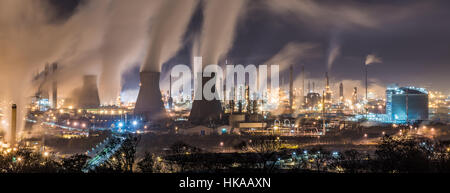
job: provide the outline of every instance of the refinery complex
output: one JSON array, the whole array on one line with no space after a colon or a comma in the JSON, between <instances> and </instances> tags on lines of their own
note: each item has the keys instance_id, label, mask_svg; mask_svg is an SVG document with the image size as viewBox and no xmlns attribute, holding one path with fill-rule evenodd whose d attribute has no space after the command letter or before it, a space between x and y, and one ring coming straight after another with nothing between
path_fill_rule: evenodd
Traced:
<instances>
[{"instance_id":1,"label":"refinery complex","mask_svg":"<svg viewBox=\"0 0 450 193\"><path fill-rule=\"evenodd\" d=\"M56 1L52 0L0 0L0 173L283 173L371 173L450 172L450 116L449 63L450 27L440 18L450 18L447 1L377 1L346 0L342 2L302 0L189 0L138 0L131 2L120 0L97 1L81 0Z\"/></svg>"},{"instance_id":2,"label":"refinery complex","mask_svg":"<svg viewBox=\"0 0 450 193\"><path fill-rule=\"evenodd\" d=\"M256 98L257 93L251 93L248 84L238 85L231 91L231 100L194 100L194 89L190 92L192 96L177 95L172 97L172 77L170 77L169 91L162 91L159 86L160 72L140 72L140 87L136 102L122 103L119 97L116 104L101 105L97 85L98 77L94 75L83 76L81 89L70 98L63 98L58 96L58 82L50 78L52 74L58 73L58 64L54 63L46 67L32 79L40 84L25 109L23 128L18 129L19 122L16 104L12 104L11 111L2 108L2 112L11 112L10 120L6 120L7 115L3 113L2 122L9 130L9 135L1 136L3 148L12 148L23 146L47 153L61 153L46 144L45 138L81 139L107 132L116 135L134 134L139 135L199 136L204 138L224 135L238 138L244 137L273 136L306 139L317 139L320 145L320 138L340 135L343 133L354 132L357 136L352 143L359 144L368 137L368 133L377 132L381 134L373 136L374 140L386 132L375 127L392 128L414 127L415 129L438 123L444 124L448 123L450 97L438 92L429 91L424 88L394 84L386 86L385 96L370 96L370 89L354 87L351 93L344 93L344 83L338 83L338 88L331 90L329 74L325 72L322 82L311 82L305 75L305 67L301 66L301 74L295 75L293 69L295 65L291 65L288 71L287 84L274 91L269 89L264 93L267 97ZM293 85L294 76L301 76L301 85ZM92 148L79 153L92 154L99 150ZM367 131L353 130L366 124ZM223 146L223 142L217 142L217 146ZM217 151L215 147L209 147L213 151ZM324 85L320 89L317 85Z\"/></svg>"}]
</instances>

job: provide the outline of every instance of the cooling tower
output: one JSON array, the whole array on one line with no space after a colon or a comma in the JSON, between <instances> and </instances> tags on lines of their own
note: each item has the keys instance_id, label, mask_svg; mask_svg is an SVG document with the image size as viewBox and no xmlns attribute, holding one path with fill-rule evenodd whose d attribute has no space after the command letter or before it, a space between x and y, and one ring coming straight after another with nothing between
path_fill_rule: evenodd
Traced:
<instances>
[{"instance_id":1,"label":"cooling tower","mask_svg":"<svg viewBox=\"0 0 450 193\"><path fill-rule=\"evenodd\" d=\"M160 76L160 72L150 72L140 72L140 88L134 111L135 114L139 114L145 117L149 121L159 121L168 118L167 114L165 110L159 85Z\"/></svg>"},{"instance_id":2,"label":"cooling tower","mask_svg":"<svg viewBox=\"0 0 450 193\"><path fill-rule=\"evenodd\" d=\"M222 113L222 109L220 101L216 100L210 100L212 101L204 100L195 100L192 105L192 107L189 118L189 121L196 124L208 123L212 121L220 119L220 117ZM202 83L204 84L209 81L212 77L202 77ZM215 88L216 87L213 87L213 93Z\"/></svg>"},{"instance_id":3,"label":"cooling tower","mask_svg":"<svg viewBox=\"0 0 450 193\"><path fill-rule=\"evenodd\" d=\"M95 75L85 75L83 78L83 85L81 90L79 94L78 103L77 101L78 108L97 108L100 106L100 102L97 85L97 76Z\"/></svg>"}]
</instances>

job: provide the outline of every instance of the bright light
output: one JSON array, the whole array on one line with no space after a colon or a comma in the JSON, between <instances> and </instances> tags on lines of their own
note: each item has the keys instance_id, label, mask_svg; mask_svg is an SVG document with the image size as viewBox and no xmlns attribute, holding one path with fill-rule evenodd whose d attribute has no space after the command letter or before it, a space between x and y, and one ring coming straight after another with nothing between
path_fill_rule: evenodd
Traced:
<instances>
[{"instance_id":1,"label":"bright light","mask_svg":"<svg viewBox=\"0 0 450 193\"><path fill-rule=\"evenodd\" d=\"M48 152L44 152L43 156L44 154L44 157L48 157L49 155L49 153Z\"/></svg>"},{"instance_id":2,"label":"bright light","mask_svg":"<svg viewBox=\"0 0 450 193\"><path fill-rule=\"evenodd\" d=\"M133 126L136 126L138 124L136 120L132 122Z\"/></svg>"},{"instance_id":3,"label":"bright light","mask_svg":"<svg viewBox=\"0 0 450 193\"><path fill-rule=\"evenodd\" d=\"M121 122L119 122L118 125L119 127L123 127L124 124Z\"/></svg>"}]
</instances>

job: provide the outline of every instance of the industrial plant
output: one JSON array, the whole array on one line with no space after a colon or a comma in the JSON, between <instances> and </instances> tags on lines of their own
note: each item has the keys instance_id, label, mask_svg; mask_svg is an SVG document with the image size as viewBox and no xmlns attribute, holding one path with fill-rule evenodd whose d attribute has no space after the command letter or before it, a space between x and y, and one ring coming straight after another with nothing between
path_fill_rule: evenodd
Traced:
<instances>
[{"instance_id":1,"label":"industrial plant","mask_svg":"<svg viewBox=\"0 0 450 193\"><path fill-rule=\"evenodd\" d=\"M0 1L0 123L0 173L289 173L396 173L450 171L448 165L450 158L450 102L448 53L449 33L435 35L443 40L419 36L426 33L409 33L423 28L417 25L430 26L428 33L450 32L450 28L432 27L428 18L417 13L417 5L406 2L400 6L385 2L336 4L330 2L286 0L278 4L271 1L218 0L214 1L188 0L179 1L165 0L137 1L133 4L123 1L76 1L72 3L37 1L30 4L18 1ZM436 15L450 17L449 11L431 3L439 11ZM379 15L387 6L392 15L386 16ZM410 160L429 165L417 167ZM425 39L415 44L408 43L421 38Z\"/></svg>"}]
</instances>

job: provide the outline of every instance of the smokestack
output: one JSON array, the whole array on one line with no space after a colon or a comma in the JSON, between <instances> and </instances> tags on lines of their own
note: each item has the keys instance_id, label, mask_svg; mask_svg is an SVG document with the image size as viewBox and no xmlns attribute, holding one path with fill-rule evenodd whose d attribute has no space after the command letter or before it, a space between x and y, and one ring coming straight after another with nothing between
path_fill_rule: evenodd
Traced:
<instances>
[{"instance_id":1,"label":"smokestack","mask_svg":"<svg viewBox=\"0 0 450 193\"><path fill-rule=\"evenodd\" d=\"M250 94L249 85L246 85L245 94L246 104L247 106L246 111L247 109L247 114L250 114L252 109L249 107L251 107L250 102L251 104L250 98Z\"/></svg>"},{"instance_id":2,"label":"smokestack","mask_svg":"<svg viewBox=\"0 0 450 193\"><path fill-rule=\"evenodd\" d=\"M341 99L342 100L344 95L343 92L344 92L343 89L343 84L341 81L339 88L339 96Z\"/></svg>"},{"instance_id":3,"label":"smokestack","mask_svg":"<svg viewBox=\"0 0 450 193\"><path fill-rule=\"evenodd\" d=\"M209 121L219 120L222 112L222 109L221 104L219 100L214 99L210 101L204 99L202 93L195 93L196 95L198 94L202 95L202 100L194 100L189 118L189 121L196 124L209 123ZM202 77L201 73L198 78L202 78L202 84L198 86L202 86L212 78L213 77ZM211 92L215 92L215 86L214 85ZM239 108L242 108L242 103L238 103L240 104Z\"/></svg>"},{"instance_id":4,"label":"smokestack","mask_svg":"<svg viewBox=\"0 0 450 193\"><path fill-rule=\"evenodd\" d=\"M161 91L159 86L160 72L141 71L140 74L140 88L134 111L134 113L144 116L147 121L160 121L165 119L168 117L162 99Z\"/></svg>"},{"instance_id":5,"label":"smokestack","mask_svg":"<svg viewBox=\"0 0 450 193\"><path fill-rule=\"evenodd\" d=\"M353 99L352 97L352 103L355 104L358 102L357 91L357 87L354 87L353 96L352 95Z\"/></svg>"},{"instance_id":6,"label":"smokestack","mask_svg":"<svg viewBox=\"0 0 450 193\"><path fill-rule=\"evenodd\" d=\"M291 112L292 114L293 106L292 108L293 104L293 100L294 96L293 95L293 66L292 64L290 65L289 76L289 103Z\"/></svg>"},{"instance_id":7,"label":"smokestack","mask_svg":"<svg viewBox=\"0 0 450 193\"><path fill-rule=\"evenodd\" d=\"M367 103L368 100L368 67L369 66L365 65L365 97Z\"/></svg>"},{"instance_id":8,"label":"smokestack","mask_svg":"<svg viewBox=\"0 0 450 193\"><path fill-rule=\"evenodd\" d=\"M311 87L311 83L312 82L308 81L308 93L311 93L312 92Z\"/></svg>"},{"instance_id":9,"label":"smokestack","mask_svg":"<svg viewBox=\"0 0 450 193\"><path fill-rule=\"evenodd\" d=\"M329 79L328 72L325 73L326 82L325 97L326 95L325 100L325 101L328 105L329 104L332 102L331 99L331 95L332 93L330 89L329 83Z\"/></svg>"},{"instance_id":10,"label":"smokestack","mask_svg":"<svg viewBox=\"0 0 450 193\"><path fill-rule=\"evenodd\" d=\"M53 63L52 66L53 79L52 86L52 108L55 109L57 108L57 81L56 79L57 63Z\"/></svg>"},{"instance_id":11,"label":"smokestack","mask_svg":"<svg viewBox=\"0 0 450 193\"><path fill-rule=\"evenodd\" d=\"M11 115L11 131L10 142L11 146L15 145L16 143L16 138L17 116L17 108L16 104L12 104Z\"/></svg>"},{"instance_id":12,"label":"smokestack","mask_svg":"<svg viewBox=\"0 0 450 193\"><path fill-rule=\"evenodd\" d=\"M301 94L300 101L301 101L300 105L302 105L304 101L305 91L305 69L303 64L302 67L302 83Z\"/></svg>"},{"instance_id":13,"label":"smokestack","mask_svg":"<svg viewBox=\"0 0 450 193\"><path fill-rule=\"evenodd\" d=\"M83 85L79 96L78 103L78 108L96 108L100 106L100 101L98 92L97 81L97 76L95 75L85 75L83 78Z\"/></svg>"},{"instance_id":14,"label":"smokestack","mask_svg":"<svg viewBox=\"0 0 450 193\"><path fill-rule=\"evenodd\" d=\"M172 91L172 78L170 74L169 77L169 97L168 101L169 109L172 109L173 105Z\"/></svg>"}]
</instances>

